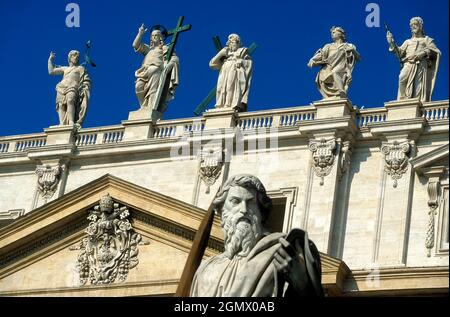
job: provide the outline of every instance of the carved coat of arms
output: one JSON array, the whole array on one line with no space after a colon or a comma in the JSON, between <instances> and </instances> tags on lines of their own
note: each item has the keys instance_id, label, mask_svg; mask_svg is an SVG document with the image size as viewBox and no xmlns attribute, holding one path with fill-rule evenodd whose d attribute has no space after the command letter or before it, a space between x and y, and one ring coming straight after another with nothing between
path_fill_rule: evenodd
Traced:
<instances>
[{"instance_id":1,"label":"carved coat of arms","mask_svg":"<svg viewBox=\"0 0 450 317\"><path fill-rule=\"evenodd\" d=\"M81 241L80 246L81 251L79 255L77 264L79 272L80 282L83 286L88 280L95 285L113 283L117 278L120 283L126 280L129 270L137 266L138 262L138 245L142 238L140 234L134 232L131 224L128 219L130 216L129 210L125 207L121 207L113 201L109 194L101 198L100 203L91 210L88 219L91 222L86 230L87 236Z\"/></svg>"}]
</instances>

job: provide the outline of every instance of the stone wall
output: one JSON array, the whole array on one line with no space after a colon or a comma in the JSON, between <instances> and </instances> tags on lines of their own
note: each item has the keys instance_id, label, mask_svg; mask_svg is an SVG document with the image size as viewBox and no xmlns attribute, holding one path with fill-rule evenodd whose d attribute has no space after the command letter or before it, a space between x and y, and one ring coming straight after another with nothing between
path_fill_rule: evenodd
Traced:
<instances>
[{"instance_id":1,"label":"stone wall","mask_svg":"<svg viewBox=\"0 0 450 317\"><path fill-rule=\"evenodd\" d=\"M52 127L45 129L44 133L0 138L0 214L6 215L12 209L24 209L26 213L106 174L110 174L157 192L206 209L224 178L239 173L250 173L259 177L273 197L286 197L284 232L295 227L305 228L320 251L343 259L352 270L395 267L448 266L448 250L437 247L443 210L439 208L435 218L435 244L428 255L425 243L429 228L429 167L444 166L437 177L440 187L448 186L448 100L422 104L419 100L387 103L385 107L363 110L355 109L347 99L338 99L330 101L320 101L309 106L234 114L229 112L208 111L201 118L160 121L156 123L128 120L116 126L75 130L71 127ZM393 165L386 170L386 158L394 158L402 166L398 169ZM200 170L209 175L210 186Z\"/></svg>"}]
</instances>

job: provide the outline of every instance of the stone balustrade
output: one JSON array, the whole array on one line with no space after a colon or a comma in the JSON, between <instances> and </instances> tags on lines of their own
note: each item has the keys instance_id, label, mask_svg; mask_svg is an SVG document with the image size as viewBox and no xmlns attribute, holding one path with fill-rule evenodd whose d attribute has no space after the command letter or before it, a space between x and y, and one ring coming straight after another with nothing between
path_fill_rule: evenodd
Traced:
<instances>
[{"instance_id":1,"label":"stone balustrade","mask_svg":"<svg viewBox=\"0 0 450 317\"><path fill-rule=\"evenodd\" d=\"M237 127L242 130L249 130L263 128L275 128L294 127L300 123L306 121L317 120L317 108L313 105L295 107L238 113L236 113ZM207 119L203 117L195 117L171 120L162 120L153 125L153 131L141 139L159 139L179 137L186 133L200 132L204 130ZM74 142L77 147L81 147L124 142L125 124L94 128L86 128L74 133ZM0 137L0 154L19 152L23 152L31 148L44 147L47 143L47 134L43 133L31 134L7 137ZM382 123L388 121L388 114L393 111L391 107L368 108L356 110L356 123L358 128L363 128L373 123ZM419 114L429 122L448 120L449 100L442 100L424 103L420 107Z\"/></svg>"},{"instance_id":2,"label":"stone balustrade","mask_svg":"<svg viewBox=\"0 0 450 317\"><path fill-rule=\"evenodd\" d=\"M0 153L22 152L29 148L33 148L42 147L46 145L46 133L40 133L38 134L29 134L17 136L5 137L0 137Z\"/></svg>"},{"instance_id":3,"label":"stone balustrade","mask_svg":"<svg viewBox=\"0 0 450 317\"><path fill-rule=\"evenodd\" d=\"M238 115L238 127L243 130L255 129L259 128L282 127L295 126L297 122L308 120L314 120L316 112L315 108L311 106L306 106L304 107L296 107L271 110L240 113Z\"/></svg>"},{"instance_id":4,"label":"stone balustrade","mask_svg":"<svg viewBox=\"0 0 450 317\"><path fill-rule=\"evenodd\" d=\"M429 102L424 104L423 106L422 113L422 117L426 118L428 121L443 120L448 119L449 117L449 102L447 101L437 101L435 102Z\"/></svg>"},{"instance_id":5,"label":"stone balustrade","mask_svg":"<svg viewBox=\"0 0 450 317\"><path fill-rule=\"evenodd\" d=\"M119 126L112 126L96 128L81 129L76 135L75 140L75 144L80 147L84 146L100 144L115 143L121 142L123 138L124 130L123 126L117 125Z\"/></svg>"},{"instance_id":6,"label":"stone balustrade","mask_svg":"<svg viewBox=\"0 0 450 317\"><path fill-rule=\"evenodd\" d=\"M371 108L367 109L361 109L357 111L356 120L357 125L359 128L364 127L371 123L383 122L387 121L387 110L384 108Z\"/></svg>"}]
</instances>

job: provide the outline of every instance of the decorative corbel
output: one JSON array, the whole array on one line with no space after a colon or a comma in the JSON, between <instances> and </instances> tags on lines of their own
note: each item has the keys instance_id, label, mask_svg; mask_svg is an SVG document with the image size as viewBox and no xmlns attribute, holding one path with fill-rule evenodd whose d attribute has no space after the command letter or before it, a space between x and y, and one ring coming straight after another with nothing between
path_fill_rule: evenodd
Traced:
<instances>
[{"instance_id":1,"label":"decorative corbel","mask_svg":"<svg viewBox=\"0 0 450 317\"><path fill-rule=\"evenodd\" d=\"M324 185L324 177L330 174L330 173L335 161L337 144L335 138L329 140L324 139L316 140L309 140L309 148L312 153L315 174L321 178L320 185Z\"/></svg>"},{"instance_id":2,"label":"decorative corbel","mask_svg":"<svg viewBox=\"0 0 450 317\"><path fill-rule=\"evenodd\" d=\"M397 180L401 178L408 168L408 161L411 154L412 147L410 141L407 140L402 142L395 141L391 143L384 143L381 148L381 152L384 154L385 166L385 170L387 174L391 176L394 181L393 186L395 189L397 186Z\"/></svg>"},{"instance_id":3,"label":"decorative corbel","mask_svg":"<svg viewBox=\"0 0 450 317\"><path fill-rule=\"evenodd\" d=\"M45 202L53 196L57 188L62 174L66 170L66 165L58 163L58 164L54 166L48 165L37 166L35 173L38 175L37 188L39 195L41 195Z\"/></svg>"},{"instance_id":4,"label":"decorative corbel","mask_svg":"<svg viewBox=\"0 0 450 317\"><path fill-rule=\"evenodd\" d=\"M216 181L220 176L224 160L224 150L219 146L214 147L206 147L200 150L198 157L200 161L199 174L200 178L207 186L206 190L206 194L209 194L210 188Z\"/></svg>"}]
</instances>

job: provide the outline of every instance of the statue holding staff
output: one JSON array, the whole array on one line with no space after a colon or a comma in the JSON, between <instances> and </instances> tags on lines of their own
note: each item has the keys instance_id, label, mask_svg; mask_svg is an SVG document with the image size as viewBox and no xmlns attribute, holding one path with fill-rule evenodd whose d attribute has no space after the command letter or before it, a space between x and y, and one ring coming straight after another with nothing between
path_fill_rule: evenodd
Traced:
<instances>
[{"instance_id":1,"label":"statue holding staff","mask_svg":"<svg viewBox=\"0 0 450 317\"><path fill-rule=\"evenodd\" d=\"M404 42L401 46L397 46L390 31L388 29L386 36L390 51L396 54L401 63L402 68L399 77L399 82L397 100L413 98L418 98L423 101L430 101L434 87L440 59L441 52L436 46L433 39L425 35L424 30L424 24L422 18L418 17L413 17L410 21L410 26L412 37Z\"/></svg>"}]
</instances>

